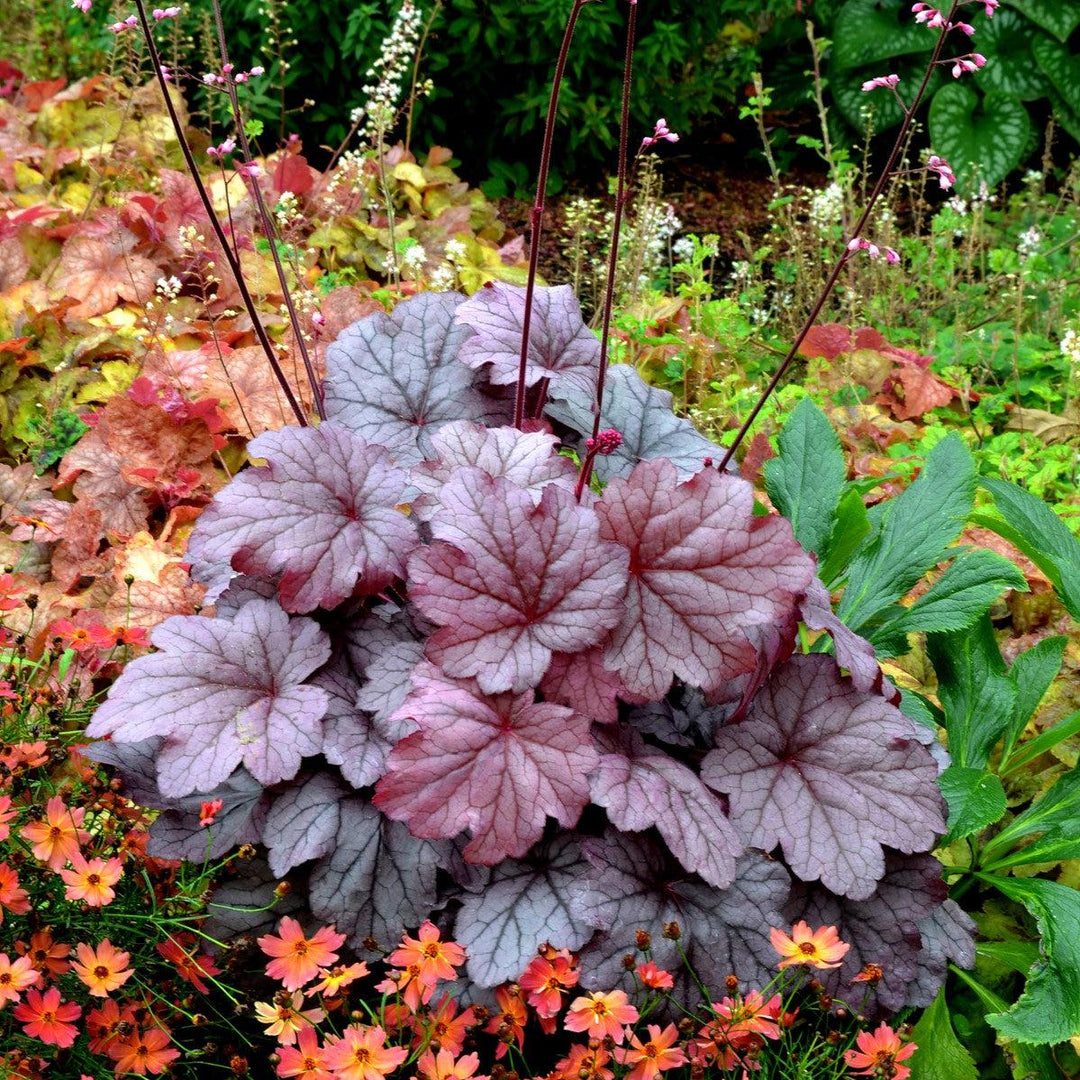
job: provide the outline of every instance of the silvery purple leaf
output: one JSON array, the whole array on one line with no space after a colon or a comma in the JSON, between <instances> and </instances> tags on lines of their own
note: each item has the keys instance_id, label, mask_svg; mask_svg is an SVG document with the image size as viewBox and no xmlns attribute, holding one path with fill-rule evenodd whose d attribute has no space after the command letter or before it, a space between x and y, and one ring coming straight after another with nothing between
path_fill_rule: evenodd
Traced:
<instances>
[{"instance_id":1,"label":"silvery purple leaf","mask_svg":"<svg viewBox=\"0 0 1080 1080\"><path fill-rule=\"evenodd\" d=\"M404 573L406 556L419 541L415 526L399 509L407 476L393 465L384 448L369 444L339 424L327 421L316 427L280 429L262 434L248 444L249 456L266 458L267 465L245 470L220 491L199 518L189 543L189 553L202 564L228 565L242 573L278 581L281 603L287 611L303 613L336 606L357 590L372 596Z\"/></svg>"},{"instance_id":2,"label":"silvery purple leaf","mask_svg":"<svg viewBox=\"0 0 1080 1080\"><path fill-rule=\"evenodd\" d=\"M616 672L606 669L602 662L604 650L603 645L571 653L556 652L539 686L545 698L567 706L599 723L612 724L618 719L618 698L631 703L642 702L642 698L629 692Z\"/></svg>"},{"instance_id":3,"label":"silvery purple leaf","mask_svg":"<svg viewBox=\"0 0 1080 1080\"><path fill-rule=\"evenodd\" d=\"M647 745L638 733L629 728L621 732L599 731L593 735L601 752L600 764L590 779L591 801L605 809L611 822L623 832L639 832L654 826L683 866L717 888L728 888L735 875L736 858L744 852L744 845L726 816L719 798L707 789L695 773L663 751Z\"/></svg>"},{"instance_id":4,"label":"silvery purple leaf","mask_svg":"<svg viewBox=\"0 0 1080 1080\"><path fill-rule=\"evenodd\" d=\"M308 918L302 910L304 903L302 893L288 892L282 899L275 896L275 888L279 881L263 858L256 858L239 862L232 874L216 887L208 904L209 917L200 929L209 937L225 941L238 935L247 934L253 935L275 931L282 916L290 915L304 923Z\"/></svg>"},{"instance_id":5,"label":"silvery purple leaf","mask_svg":"<svg viewBox=\"0 0 1080 1080\"><path fill-rule=\"evenodd\" d=\"M413 512L421 521L428 521L438 507L440 489L455 476L459 468L469 466L480 468L491 476L502 476L532 494L534 503L538 502L543 488L552 483L572 491L576 485L577 468L569 459L556 453L558 438L545 432L522 432L512 427L489 428L467 421L457 421L446 425L430 439L437 455L435 460L423 462L410 470L410 482L421 494L412 503Z\"/></svg>"},{"instance_id":6,"label":"silvery purple leaf","mask_svg":"<svg viewBox=\"0 0 1080 1080\"><path fill-rule=\"evenodd\" d=\"M820 880L827 888L856 900L870 896L885 870L883 844L908 852L928 851L946 828L936 781L937 769L929 752L915 740L911 721L877 694L864 693L841 675L833 657L799 654L779 667L755 698L744 721L719 730L715 749L704 759L701 776L707 785L730 796L730 818L750 845L769 851L779 844L794 872L805 881Z\"/></svg>"},{"instance_id":7,"label":"silvery purple leaf","mask_svg":"<svg viewBox=\"0 0 1080 1080\"><path fill-rule=\"evenodd\" d=\"M88 759L114 768L123 783L123 792L126 797L142 806L156 809L172 801L163 798L157 784L157 759L164 741L163 737L157 736L138 741L122 742L99 740L81 748L79 753Z\"/></svg>"},{"instance_id":8,"label":"silvery purple leaf","mask_svg":"<svg viewBox=\"0 0 1080 1080\"><path fill-rule=\"evenodd\" d=\"M372 805L357 798L349 798L340 803L340 821L333 850L316 864L309 879L309 901L312 912L321 920L334 923L340 932L348 933L351 946L358 949L364 939L370 936L386 948L396 944L405 929L416 927L429 915L436 899L436 873L447 860L447 846L414 838L402 824L385 819Z\"/></svg>"},{"instance_id":9,"label":"silvery purple leaf","mask_svg":"<svg viewBox=\"0 0 1080 1080\"><path fill-rule=\"evenodd\" d=\"M552 391L562 397L587 400L594 394L600 354L600 340L584 325L578 301L570 284L551 287L538 287L534 290L526 365L526 386L533 386L543 378L550 379ZM479 290L457 309L456 322L472 327L477 332L462 344L460 359L472 368L479 369L490 363L489 378L494 385L515 385L518 379L526 294L525 287L495 282L492 287Z\"/></svg>"},{"instance_id":10,"label":"silvery purple leaf","mask_svg":"<svg viewBox=\"0 0 1080 1080\"><path fill-rule=\"evenodd\" d=\"M349 661L359 676L366 676L368 668L386 649L398 643L423 641L435 628L422 618L412 605L404 608L391 602L385 602L363 610L349 618L344 628L345 646Z\"/></svg>"},{"instance_id":11,"label":"silvery purple leaf","mask_svg":"<svg viewBox=\"0 0 1080 1080\"><path fill-rule=\"evenodd\" d=\"M177 797L214 788L242 764L264 785L295 777L303 757L319 753L322 743L321 720L327 708L327 691L302 683L330 657L328 635L310 618L290 618L275 602L259 599L248 602L231 621L195 616L173 616L152 630L150 639L158 651L129 662L88 724L87 733L93 737L111 735L118 742L133 742L155 736L166 737L158 761L158 781L163 795Z\"/></svg>"},{"instance_id":12,"label":"silvery purple leaf","mask_svg":"<svg viewBox=\"0 0 1080 1080\"><path fill-rule=\"evenodd\" d=\"M411 675L417 664L423 660L424 646L421 641L403 641L389 646L376 657L367 667L366 678L359 691L356 701L357 707L371 713L376 724L385 725L391 715L399 709L411 690ZM409 732L400 730L399 739Z\"/></svg>"},{"instance_id":13,"label":"silvery purple leaf","mask_svg":"<svg viewBox=\"0 0 1080 1080\"><path fill-rule=\"evenodd\" d=\"M281 878L300 863L329 854L336 840L339 826L339 807L349 791L338 777L327 770L302 773L285 787L276 791L266 818L263 840L269 851L269 866Z\"/></svg>"},{"instance_id":14,"label":"silvery purple leaf","mask_svg":"<svg viewBox=\"0 0 1080 1080\"><path fill-rule=\"evenodd\" d=\"M905 1006L922 1008L931 1004L946 978L949 961L966 970L974 967L976 958L975 939L977 925L954 900L947 899L929 915L916 923L923 945L917 959L918 968L916 977L909 985Z\"/></svg>"},{"instance_id":15,"label":"silvery purple leaf","mask_svg":"<svg viewBox=\"0 0 1080 1080\"><path fill-rule=\"evenodd\" d=\"M676 416L672 409L672 394L644 382L631 365L615 364L607 369L600 430L615 428L623 437L620 445L610 456L598 455L594 462L594 474L604 483L617 476L628 477L638 462L660 458L667 459L674 464L680 480L685 480L704 469L706 459L718 460L723 452L721 448L703 436L689 420ZM592 435L594 420L592 408L595 391L587 395L568 395L548 403L544 411L554 419L577 432L582 441Z\"/></svg>"},{"instance_id":16,"label":"silvery purple leaf","mask_svg":"<svg viewBox=\"0 0 1080 1080\"><path fill-rule=\"evenodd\" d=\"M425 292L399 302L390 315L377 313L348 326L327 349L325 395L327 415L372 443L386 447L398 464L408 466L435 455L430 437L445 424L460 419L483 420L493 411L492 404L475 388L476 375L458 359L459 349L473 331L455 323L454 314L464 298L456 293Z\"/></svg>"},{"instance_id":17,"label":"silvery purple leaf","mask_svg":"<svg viewBox=\"0 0 1080 1080\"><path fill-rule=\"evenodd\" d=\"M592 935L592 928L575 917L572 909L574 898L585 886L583 880L589 869L573 836L563 835L521 861L506 859L496 867L483 891L466 897L455 921L454 938L468 953L468 974L479 986L490 987L518 978L544 941L556 942L559 948L579 949Z\"/></svg>"},{"instance_id":18,"label":"silvery purple leaf","mask_svg":"<svg viewBox=\"0 0 1080 1080\"><path fill-rule=\"evenodd\" d=\"M230 570L231 576L225 589L211 600L209 588L207 594L207 603L214 603L214 615L220 619L230 619L250 600L259 598L271 600L277 600L278 590L275 584L269 580L238 574Z\"/></svg>"},{"instance_id":19,"label":"silvery purple leaf","mask_svg":"<svg viewBox=\"0 0 1080 1080\"><path fill-rule=\"evenodd\" d=\"M594 511L577 504L571 493L549 484L535 506L531 495L503 478L494 478L479 469L467 468L441 490L441 508L431 521L435 542L414 552L409 562L410 598L424 615L441 627L427 642L426 656L455 678L475 677L486 693L519 692L538 685L556 651L575 652L597 643L622 617L628 555L619 545L600 541L600 524Z\"/></svg>"}]
</instances>

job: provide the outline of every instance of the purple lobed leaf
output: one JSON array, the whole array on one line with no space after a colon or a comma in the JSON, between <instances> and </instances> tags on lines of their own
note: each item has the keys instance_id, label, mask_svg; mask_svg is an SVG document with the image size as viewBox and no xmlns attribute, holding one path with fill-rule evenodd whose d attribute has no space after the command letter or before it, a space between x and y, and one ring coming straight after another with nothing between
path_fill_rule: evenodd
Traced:
<instances>
[{"instance_id":1,"label":"purple lobed leaf","mask_svg":"<svg viewBox=\"0 0 1080 1080\"><path fill-rule=\"evenodd\" d=\"M298 864L326 855L332 850L338 834L341 803L349 790L331 771L302 772L298 777L276 793L266 817L263 840L269 851L268 862L273 873L282 878Z\"/></svg>"},{"instance_id":2,"label":"purple lobed leaf","mask_svg":"<svg viewBox=\"0 0 1080 1080\"><path fill-rule=\"evenodd\" d=\"M249 861L241 861L230 876L216 887L208 905L209 917L200 929L211 939L226 940L237 935L275 932L282 916L291 915L303 923L307 920L302 893L290 892L280 899L274 892L280 878L273 874L265 860L257 858Z\"/></svg>"},{"instance_id":3,"label":"purple lobed leaf","mask_svg":"<svg viewBox=\"0 0 1080 1080\"><path fill-rule=\"evenodd\" d=\"M570 285L535 289L531 313L526 368L526 386L533 386L542 379L550 379L552 391L564 397L589 399L594 393L600 357L600 341L583 322L579 303ZM479 290L458 308L455 321L473 328L477 332L465 341L459 354L462 361L476 370L490 363L489 378L494 385L515 385L518 379L525 306L525 287L496 282L492 287Z\"/></svg>"},{"instance_id":4,"label":"purple lobed leaf","mask_svg":"<svg viewBox=\"0 0 1080 1080\"><path fill-rule=\"evenodd\" d=\"M417 722L419 730L403 739L390 754L387 772L377 786L374 802L388 817L407 822L414 835L425 838L452 838L467 827L473 836L464 853L466 860L491 865L506 857L520 858L541 836L548 814L567 827L575 825L589 797L588 776L599 760L590 736L590 720L552 702L534 703L533 694L485 696L473 684L450 679L431 665L422 665L413 676L415 689L392 720L404 718Z\"/></svg>"},{"instance_id":5,"label":"purple lobed leaf","mask_svg":"<svg viewBox=\"0 0 1080 1080\"><path fill-rule=\"evenodd\" d=\"M947 899L927 916L917 922L922 948L917 957L917 970L915 979L909 984L904 1006L923 1008L931 1004L945 981L950 961L965 969L974 967L976 958L975 939L977 925L954 900Z\"/></svg>"},{"instance_id":6,"label":"purple lobed leaf","mask_svg":"<svg viewBox=\"0 0 1080 1080\"><path fill-rule=\"evenodd\" d=\"M391 715L397 711L404 702L411 689L411 673L423 659L424 649L423 643L418 641L402 641L389 646L376 657L367 668L367 677L356 698L357 707L371 713L376 723L385 725ZM401 731L398 737L402 737L408 731Z\"/></svg>"},{"instance_id":7,"label":"purple lobed leaf","mask_svg":"<svg viewBox=\"0 0 1080 1080\"><path fill-rule=\"evenodd\" d=\"M565 705L599 723L612 724L618 719L618 697L630 703L644 701L637 695L631 694L625 687L618 674L605 668L602 661L604 650L601 646L572 653L555 652L540 684L540 689L546 699Z\"/></svg>"},{"instance_id":8,"label":"purple lobed leaf","mask_svg":"<svg viewBox=\"0 0 1080 1080\"><path fill-rule=\"evenodd\" d=\"M856 900L870 896L885 870L883 844L911 853L930 849L945 827L933 758L916 740L911 721L877 694L863 693L841 675L833 657L800 654L779 667L753 701L746 719L716 733L716 748L703 761L702 778L709 786L730 796L730 818L750 845L769 851L779 844L794 872L805 881L819 879L827 888Z\"/></svg>"},{"instance_id":9,"label":"purple lobed leaf","mask_svg":"<svg viewBox=\"0 0 1080 1080\"><path fill-rule=\"evenodd\" d=\"M327 708L326 690L302 683L329 658L330 646L326 634L309 618L290 618L275 602L256 598L245 605L230 621L198 616L173 616L152 630L151 641L159 651L129 662L86 728L91 737L111 736L118 742L132 742L156 736L166 737L158 759L158 782L163 796L179 797L212 788L225 780L240 763L265 785L295 777L303 757L320 752L322 741L321 720Z\"/></svg>"},{"instance_id":10,"label":"purple lobed leaf","mask_svg":"<svg viewBox=\"0 0 1080 1080\"><path fill-rule=\"evenodd\" d=\"M202 564L224 564L251 576L277 579L282 606L293 613L337 606L358 588L365 594L375 594L404 572L406 556L419 541L414 524L398 510L407 480L382 447L370 445L341 425L328 421L316 427L282 429L262 434L247 445L250 456L266 458L268 465L244 471L220 492L201 515L189 543L189 553Z\"/></svg>"},{"instance_id":11,"label":"purple lobed leaf","mask_svg":"<svg viewBox=\"0 0 1080 1080\"><path fill-rule=\"evenodd\" d=\"M503 478L494 478L479 469L463 469L441 492L442 507L431 521L435 542L414 552L409 562L410 598L421 612L441 627L428 641L426 655L455 678L475 677L485 693L519 692L539 684L555 651L575 652L597 643L622 616L628 554L619 545L600 542L600 524L594 511L578 505L570 492L548 485L535 507L531 495Z\"/></svg>"},{"instance_id":12,"label":"purple lobed leaf","mask_svg":"<svg viewBox=\"0 0 1080 1080\"><path fill-rule=\"evenodd\" d=\"M671 462L659 461L638 464L629 480L612 479L596 506L603 539L623 544L630 553L630 579L625 616L613 632L604 665L618 671L629 690L657 701L665 695L675 676L709 691L757 666L759 655L748 637L755 627L785 621L813 574L813 560L800 549L786 520L775 516L754 517L752 487L739 479L706 469L681 485Z\"/></svg>"},{"instance_id":13,"label":"purple lobed leaf","mask_svg":"<svg viewBox=\"0 0 1080 1080\"><path fill-rule=\"evenodd\" d=\"M595 736L602 753L599 765L591 778L591 801L604 808L611 822L623 832L638 832L654 826L682 865L715 887L728 888L735 876L736 859L745 848L726 815L720 800L701 781L696 774L663 751L647 745L638 733L628 728L621 733L600 732Z\"/></svg>"}]
</instances>

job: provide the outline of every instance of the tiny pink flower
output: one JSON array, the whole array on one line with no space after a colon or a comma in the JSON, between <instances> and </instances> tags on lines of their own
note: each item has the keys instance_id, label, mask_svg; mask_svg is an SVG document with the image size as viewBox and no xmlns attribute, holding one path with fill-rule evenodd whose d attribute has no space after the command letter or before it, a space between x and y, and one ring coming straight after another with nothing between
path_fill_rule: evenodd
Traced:
<instances>
[{"instance_id":1,"label":"tiny pink flower","mask_svg":"<svg viewBox=\"0 0 1080 1080\"><path fill-rule=\"evenodd\" d=\"M861 88L863 92L869 92L879 87L892 89L896 87L899 81L899 76L895 74L875 77L863 83Z\"/></svg>"},{"instance_id":2,"label":"tiny pink flower","mask_svg":"<svg viewBox=\"0 0 1080 1080\"><path fill-rule=\"evenodd\" d=\"M249 75L255 77L262 76L265 72L265 68L261 66L255 66L250 69Z\"/></svg>"},{"instance_id":3,"label":"tiny pink flower","mask_svg":"<svg viewBox=\"0 0 1080 1080\"><path fill-rule=\"evenodd\" d=\"M92 0L72 0L72 7L87 15L90 11L92 6Z\"/></svg>"},{"instance_id":4,"label":"tiny pink flower","mask_svg":"<svg viewBox=\"0 0 1080 1080\"><path fill-rule=\"evenodd\" d=\"M915 14L915 22L924 24L930 28L941 28L945 26L945 18L941 11L925 3L917 3L913 5L912 10Z\"/></svg>"},{"instance_id":5,"label":"tiny pink flower","mask_svg":"<svg viewBox=\"0 0 1080 1080\"><path fill-rule=\"evenodd\" d=\"M236 150L236 140L230 137L217 146L211 146L206 151L208 156L215 159L220 159Z\"/></svg>"},{"instance_id":6,"label":"tiny pink flower","mask_svg":"<svg viewBox=\"0 0 1080 1080\"><path fill-rule=\"evenodd\" d=\"M931 155L927 162L927 168L929 172L934 173L938 176L939 185L942 190L948 190L956 183L956 177L951 168L946 160L936 155Z\"/></svg>"},{"instance_id":7,"label":"tiny pink flower","mask_svg":"<svg viewBox=\"0 0 1080 1080\"><path fill-rule=\"evenodd\" d=\"M591 438L586 440L586 450L601 455L610 455L622 444L622 434L615 429L607 429L599 432L595 441Z\"/></svg>"},{"instance_id":8,"label":"tiny pink flower","mask_svg":"<svg viewBox=\"0 0 1080 1080\"><path fill-rule=\"evenodd\" d=\"M156 21L161 21L167 19L175 19L179 14L181 9L177 6L172 6L164 9L160 8L154 9L152 13L153 17Z\"/></svg>"},{"instance_id":9,"label":"tiny pink flower","mask_svg":"<svg viewBox=\"0 0 1080 1080\"><path fill-rule=\"evenodd\" d=\"M975 28L970 24L962 22L951 23L950 29L957 29L962 31L970 37L973 37L975 33Z\"/></svg>"},{"instance_id":10,"label":"tiny pink flower","mask_svg":"<svg viewBox=\"0 0 1080 1080\"><path fill-rule=\"evenodd\" d=\"M973 53L966 56L957 58L952 69L952 74L954 78L959 78L964 74L968 74L973 73L986 64L986 58L981 54Z\"/></svg>"},{"instance_id":11,"label":"tiny pink flower","mask_svg":"<svg viewBox=\"0 0 1080 1080\"><path fill-rule=\"evenodd\" d=\"M999 0L982 0L987 18L992 18L999 4Z\"/></svg>"},{"instance_id":12,"label":"tiny pink flower","mask_svg":"<svg viewBox=\"0 0 1080 1080\"><path fill-rule=\"evenodd\" d=\"M883 250L884 255L887 263L892 264L900 263L900 255L893 249L886 246Z\"/></svg>"},{"instance_id":13,"label":"tiny pink flower","mask_svg":"<svg viewBox=\"0 0 1080 1080\"><path fill-rule=\"evenodd\" d=\"M218 799L201 802L199 818L199 826L202 828L210 827L215 823L216 815L223 809L223 800Z\"/></svg>"},{"instance_id":14,"label":"tiny pink flower","mask_svg":"<svg viewBox=\"0 0 1080 1080\"><path fill-rule=\"evenodd\" d=\"M643 138L641 148L645 148L663 140L671 142L677 142L679 138L678 134L670 131L665 118L661 118L656 121L653 135Z\"/></svg>"}]
</instances>

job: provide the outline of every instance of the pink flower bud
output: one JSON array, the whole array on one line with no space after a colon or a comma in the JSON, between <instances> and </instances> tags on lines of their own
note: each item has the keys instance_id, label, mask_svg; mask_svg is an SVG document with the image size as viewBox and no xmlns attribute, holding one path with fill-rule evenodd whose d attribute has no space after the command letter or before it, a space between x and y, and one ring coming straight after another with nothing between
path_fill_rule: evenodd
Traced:
<instances>
[{"instance_id":1,"label":"pink flower bud","mask_svg":"<svg viewBox=\"0 0 1080 1080\"><path fill-rule=\"evenodd\" d=\"M606 429L599 432L595 440L591 438L586 440L586 449L590 454L611 455L622 443L622 434L615 429Z\"/></svg>"},{"instance_id":2,"label":"pink flower bud","mask_svg":"<svg viewBox=\"0 0 1080 1080\"><path fill-rule=\"evenodd\" d=\"M900 80L898 74L888 74L890 75L876 77L863 83L861 88L863 92L869 92L877 88L895 88Z\"/></svg>"},{"instance_id":3,"label":"pink flower bud","mask_svg":"<svg viewBox=\"0 0 1080 1080\"><path fill-rule=\"evenodd\" d=\"M90 11L92 6L92 0L72 0L72 7L87 15Z\"/></svg>"},{"instance_id":4,"label":"pink flower bud","mask_svg":"<svg viewBox=\"0 0 1080 1080\"><path fill-rule=\"evenodd\" d=\"M163 9L159 8L153 10L152 14L154 19L157 21L176 18L180 12L180 8L176 6Z\"/></svg>"},{"instance_id":5,"label":"pink flower bud","mask_svg":"<svg viewBox=\"0 0 1080 1080\"><path fill-rule=\"evenodd\" d=\"M886 247L884 250L884 255L887 263L892 264L900 263L900 255L893 249Z\"/></svg>"},{"instance_id":6,"label":"pink flower bud","mask_svg":"<svg viewBox=\"0 0 1080 1080\"><path fill-rule=\"evenodd\" d=\"M255 77L262 76L265 72L264 67L260 66L255 66L250 69L249 75Z\"/></svg>"}]
</instances>

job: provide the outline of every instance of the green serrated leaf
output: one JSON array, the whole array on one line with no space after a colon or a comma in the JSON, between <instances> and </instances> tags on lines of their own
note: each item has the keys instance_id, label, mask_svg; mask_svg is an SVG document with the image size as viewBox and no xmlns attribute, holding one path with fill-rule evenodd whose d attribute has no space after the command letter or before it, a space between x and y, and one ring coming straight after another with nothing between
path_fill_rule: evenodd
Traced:
<instances>
[{"instance_id":1,"label":"green serrated leaf","mask_svg":"<svg viewBox=\"0 0 1080 1080\"><path fill-rule=\"evenodd\" d=\"M1000 9L992 20L979 19L977 29L977 49L988 58L986 65L978 71L974 81L984 91L999 91L1022 101L1035 100L1046 95L1047 79L1036 64L1032 51L1033 37L1046 37L1034 28L1031 22L1010 9Z\"/></svg>"},{"instance_id":2,"label":"green serrated leaf","mask_svg":"<svg viewBox=\"0 0 1080 1080\"><path fill-rule=\"evenodd\" d=\"M827 418L807 396L798 403L786 421L778 437L779 455L764 464L764 477L766 489L775 506L791 523L796 538L806 551L820 553L828 540L846 479L846 466L839 440Z\"/></svg>"},{"instance_id":3,"label":"green serrated leaf","mask_svg":"<svg viewBox=\"0 0 1080 1080\"><path fill-rule=\"evenodd\" d=\"M849 486L841 498L837 507L832 531L827 542L819 564L819 577L828 586L837 580L846 569L851 558L871 529L866 508L861 496L857 490Z\"/></svg>"},{"instance_id":4,"label":"green serrated leaf","mask_svg":"<svg viewBox=\"0 0 1080 1080\"><path fill-rule=\"evenodd\" d=\"M1013 748L1060 669L1068 639L1062 635L1044 639L1031 648L1018 655L1009 670L1009 676L1017 688L1016 711L1006 734L1000 771L1003 776L1007 770Z\"/></svg>"},{"instance_id":5,"label":"green serrated leaf","mask_svg":"<svg viewBox=\"0 0 1080 1080\"><path fill-rule=\"evenodd\" d=\"M1025 106L1015 98L997 91L990 91L982 98L963 82L944 85L934 96L929 109L930 136L935 151L947 159L957 176L959 188L970 188L976 179L993 187L1019 165L1026 151L1032 132L1031 120Z\"/></svg>"},{"instance_id":6,"label":"green serrated leaf","mask_svg":"<svg viewBox=\"0 0 1080 1080\"><path fill-rule=\"evenodd\" d=\"M978 1074L973 1058L958 1040L952 1026L943 988L933 1002L924 1012L912 1032L912 1040L918 1048L908 1063L914 1075L923 1080L977 1080Z\"/></svg>"},{"instance_id":7,"label":"green serrated leaf","mask_svg":"<svg viewBox=\"0 0 1080 1080\"><path fill-rule=\"evenodd\" d=\"M833 26L832 63L842 70L880 63L902 55L917 53L929 53L933 46L933 38L926 28L912 22L901 23L901 15L907 5L905 0L849 0L837 14Z\"/></svg>"},{"instance_id":8,"label":"green serrated leaf","mask_svg":"<svg viewBox=\"0 0 1080 1080\"><path fill-rule=\"evenodd\" d=\"M1009 1010L987 1015L987 1022L1002 1034L1023 1043L1049 1045L1069 1039L1080 1030L1080 892L1051 881L1034 878L1005 878L994 875L979 875L1012 900L1023 904L1034 917L1041 933L1042 961L1031 968L1023 995Z\"/></svg>"},{"instance_id":9,"label":"green serrated leaf","mask_svg":"<svg viewBox=\"0 0 1080 1080\"><path fill-rule=\"evenodd\" d=\"M848 581L838 612L845 623L857 631L909 590L929 568L941 561L946 547L955 540L971 510L976 479L974 462L965 444L956 434L951 434L933 447L918 478L886 507L879 532L869 536L852 561Z\"/></svg>"},{"instance_id":10,"label":"green serrated leaf","mask_svg":"<svg viewBox=\"0 0 1080 1080\"><path fill-rule=\"evenodd\" d=\"M1002 777L1020 769L1042 753L1046 753L1056 745L1080 731L1080 709L1038 736L1026 742L1008 758L1008 767L1000 769Z\"/></svg>"},{"instance_id":11,"label":"green serrated leaf","mask_svg":"<svg viewBox=\"0 0 1080 1080\"><path fill-rule=\"evenodd\" d=\"M1080 769L1074 769L1059 778L1044 795L987 842L982 851L983 867L995 872L1015 866L1045 863L1080 857ZM1033 842L1009 854L1004 854L1018 842L1031 836L1037 836Z\"/></svg>"},{"instance_id":12,"label":"green serrated leaf","mask_svg":"<svg viewBox=\"0 0 1080 1080\"><path fill-rule=\"evenodd\" d=\"M1006 0L1006 2L1019 9L1029 19L1048 31L1064 43L1080 24L1080 5L1074 0Z\"/></svg>"},{"instance_id":13,"label":"green serrated leaf","mask_svg":"<svg viewBox=\"0 0 1080 1080\"><path fill-rule=\"evenodd\" d=\"M900 709L905 715L936 733L943 724L945 718L938 708L919 694L902 687L897 688L901 696Z\"/></svg>"},{"instance_id":14,"label":"green serrated leaf","mask_svg":"<svg viewBox=\"0 0 1080 1080\"><path fill-rule=\"evenodd\" d=\"M938 782L949 808L946 837L942 841L942 846L967 837L998 821L1006 811L1006 798L1002 784L997 776L985 770L952 765L939 775Z\"/></svg>"}]
</instances>

